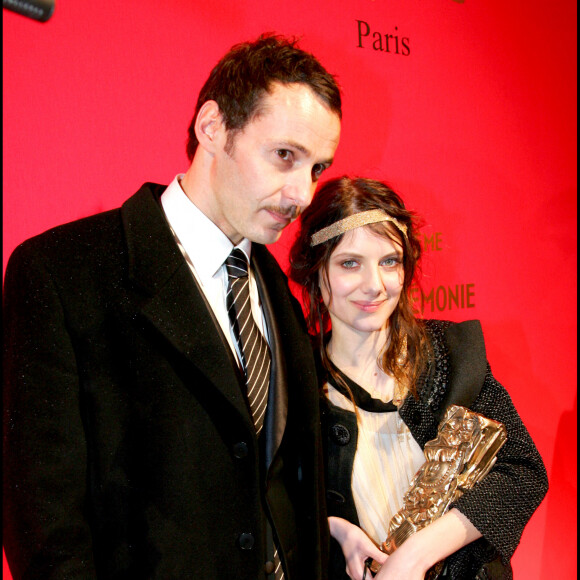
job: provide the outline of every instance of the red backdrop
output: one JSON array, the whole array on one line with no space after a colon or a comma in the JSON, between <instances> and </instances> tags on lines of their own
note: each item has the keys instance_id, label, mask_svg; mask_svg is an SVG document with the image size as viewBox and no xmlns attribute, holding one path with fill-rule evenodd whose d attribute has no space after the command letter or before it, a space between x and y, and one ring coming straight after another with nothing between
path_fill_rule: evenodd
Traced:
<instances>
[{"instance_id":1,"label":"red backdrop","mask_svg":"<svg viewBox=\"0 0 580 580\"><path fill-rule=\"evenodd\" d=\"M195 2L191 0L57 1L53 17L44 25L3 9L4 120L4 264L17 243L54 225L118 206L145 181L168 182L187 167L184 145L197 94L211 67L232 44L267 31L303 36L302 46L316 54L338 77L344 92L343 137L330 177L347 173L387 179L424 219L426 256L423 279L424 316L456 320L481 318L492 369L509 390L547 465L551 489L526 529L513 561L516 579L576 578L576 97L576 1L565 0L549 5L539 0L389 0L295 0L291 2ZM294 232L292 227L272 249L284 267Z\"/></svg>"}]
</instances>

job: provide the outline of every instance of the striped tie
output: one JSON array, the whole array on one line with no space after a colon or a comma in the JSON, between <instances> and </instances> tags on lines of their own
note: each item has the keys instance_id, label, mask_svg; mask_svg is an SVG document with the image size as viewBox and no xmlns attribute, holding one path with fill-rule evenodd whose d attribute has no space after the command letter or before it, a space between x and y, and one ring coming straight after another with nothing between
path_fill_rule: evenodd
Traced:
<instances>
[{"instance_id":1,"label":"striped tie","mask_svg":"<svg viewBox=\"0 0 580 580\"><path fill-rule=\"evenodd\" d=\"M270 350L252 315L249 291L248 264L246 256L241 249L234 248L225 262L229 281L226 301L229 317L236 339L246 377L247 396L257 434L262 430L267 403L271 360ZM277 580L284 580L284 575L277 549L274 548L273 559L273 571L268 573L268 577Z\"/></svg>"},{"instance_id":2,"label":"striped tie","mask_svg":"<svg viewBox=\"0 0 580 580\"><path fill-rule=\"evenodd\" d=\"M268 345L253 318L249 290L248 267L247 258L241 249L234 248L225 263L228 275L228 291L226 301L229 317L242 359L242 365L245 372L246 380L247 396L257 434L261 432L264 420L264 416L267 405L271 357Z\"/></svg>"},{"instance_id":3,"label":"striped tie","mask_svg":"<svg viewBox=\"0 0 580 580\"><path fill-rule=\"evenodd\" d=\"M284 580L285 576L281 565L281 561L277 549L275 549L274 554L274 563L275 567L274 576L275 580Z\"/></svg>"}]
</instances>

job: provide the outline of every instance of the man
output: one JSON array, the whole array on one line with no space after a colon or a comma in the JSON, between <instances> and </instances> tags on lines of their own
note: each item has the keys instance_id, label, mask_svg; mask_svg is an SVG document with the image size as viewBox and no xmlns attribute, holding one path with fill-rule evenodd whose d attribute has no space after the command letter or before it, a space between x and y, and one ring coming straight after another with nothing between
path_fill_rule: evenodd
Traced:
<instances>
[{"instance_id":1,"label":"man","mask_svg":"<svg viewBox=\"0 0 580 580\"><path fill-rule=\"evenodd\" d=\"M340 134L341 101L335 81L312 56L279 37L262 37L254 43L235 46L216 66L201 91L189 134L188 153L192 166L167 187L146 183L122 208L62 226L25 242L13 254L5 277L5 549L14 578L47 578L274 579L298 580L324 577L327 534L319 464L321 455L316 381L313 362L300 311L275 260L261 244L272 243L310 201L321 173L331 164Z\"/></svg>"}]
</instances>

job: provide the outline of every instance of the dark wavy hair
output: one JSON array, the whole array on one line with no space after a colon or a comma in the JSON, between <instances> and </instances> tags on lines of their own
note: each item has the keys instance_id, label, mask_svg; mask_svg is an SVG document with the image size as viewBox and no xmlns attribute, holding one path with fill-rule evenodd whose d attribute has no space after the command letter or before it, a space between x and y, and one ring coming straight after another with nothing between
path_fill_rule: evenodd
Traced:
<instances>
[{"instance_id":1,"label":"dark wavy hair","mask_svg":"<svg viewBox=\"0 0 580 580\"><path fill-rule=\"evenodd\" d=\"M383 210L407 228L406 237L390 222L386 221L367 225L377 234L390 239L402 247L404 276L403 287L398 304L389 319L390 341L377 362L382 369L407 385L411 393L416 397L418 380L423 369L426 338L423 326L418 320L416 308L410 294L411 286L415 284L422 250L417 233L418 219L414 213L406 209L403 200L386 183L364 178L352 178L344 176L326 182L319 190L310 206L303 212L299 232L290 252L290 278L302 287L303 297L309 330L318 346L323 365L328 372L335 375L327 355L326 348L330 326L330 315L323 301L320 286L321 275L327 277L330 257L342 239L343 233L315 246L311 246L312 235L325 227L354 214L375 209ZM402 351L405 338L407 342L407 357L403 362L397 360Z\"/></svg>"},{"instance_id":2,"label":"dark wavy hair","mask_svg":"<svg viewBox=\"0 0 580 580\"><path fill-rule=\"evenodd\" d=\"M270 91L274 83L290 84L299 83L310 87L326 106L340 118L342 117L340 90L334 77L326 71L313 55L297 47L297 40L271 34L263 34L256 41L237 44L217 63L200 91L194 115L188 130L187 154L190 162L194 157L198 144L194 129L197 116L202 105L211 99L217 102L230 138L244 128L257 112L262 97Z\"/></svg>"}]
</instances>

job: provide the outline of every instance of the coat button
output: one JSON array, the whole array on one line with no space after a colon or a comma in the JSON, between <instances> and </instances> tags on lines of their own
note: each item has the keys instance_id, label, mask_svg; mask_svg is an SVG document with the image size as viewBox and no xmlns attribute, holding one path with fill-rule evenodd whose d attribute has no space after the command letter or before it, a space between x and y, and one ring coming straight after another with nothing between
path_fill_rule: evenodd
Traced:
<instances>
[{"instance_id":1,"label":"coat button","mask_svg":"<svg viewBox=\"0 0 580 580\"><path fill-rule=\"evenodd\" d=\"M267 574L271 574L275 571L275 567L274 562L270 561L265 562L264 571Z\"/></svg>"},{"instance_id":2,"label":"coat button","mask_svg":"<svg viewBox=\"0 0 580 580\"><path fill-rule=\"evenodd\" d=\"M253 534L249 533L242 533L238 538L238 546L243 550L250 550L253 548L255 541Z\"/></svg>"},{"instance_id":3,"label":"coat button","mask_svg":"<svg viewBox=\"0 0 580 580\"><path fill-rule=\"evenodd\" d=\"M332 436L336 443L340 445L346 445L350 442L351 436L349 430L343 425L339 424L335 424L331 429Z\"/></svg>"},{"instance_id":4,"label":"coat button","mask_svg":"<svg viewBox=\"0 0 580 580\"><path fill-rule=\"evenodd\" d=\"M245 442L241 441L234 444L232 450L233 448L233 454L235 458L242 459L248 456L248 446Z\"/></svg>"}]
</instances>

